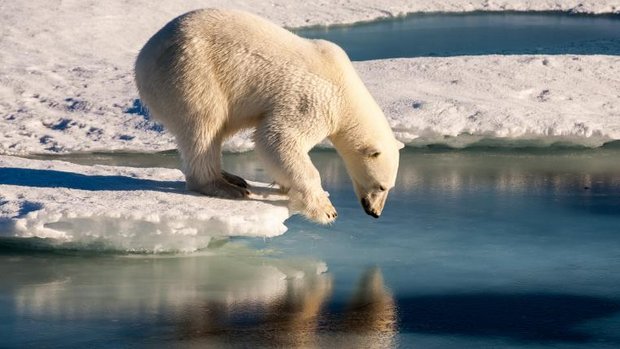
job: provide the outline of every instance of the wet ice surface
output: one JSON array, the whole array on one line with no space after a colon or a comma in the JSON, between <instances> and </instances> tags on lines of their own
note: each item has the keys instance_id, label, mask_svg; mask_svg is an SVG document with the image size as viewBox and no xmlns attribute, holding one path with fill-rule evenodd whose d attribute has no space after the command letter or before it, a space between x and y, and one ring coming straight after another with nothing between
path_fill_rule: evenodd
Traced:
<instances>
[{"instance_id":1,"label":"wet ice surface","mask_svg":"<svg viewBox=\"0 0 620 349\"><path fill-rule=\"evenodd\" d=\"M340 216L332 227L320 227L295 216L287 221L288 233L272 239L236 239L194 255L136 256L95 254L91 252L47 250L43 243L2 240L0 259L0 332L6 346L41 345L72 347L96 346L100 347L193 345L315 347L404 347L443 348L484 347L530 348L614 348L620 346L620 298L618 294L620 258L620 161L620 149L474 150L464 151L410 150L403 154L397 187L391 194L383 216L377 220L365 215L356 201L340 160L331 150L312 154ZM267 179L252 153L225 157L226 169L261 182ZM173 168L176 161L174 155L100 155L95 161L112 165L156 161ZM93 161L84 155L70 160L85 163Z\"/></svg>"}]
</instances>

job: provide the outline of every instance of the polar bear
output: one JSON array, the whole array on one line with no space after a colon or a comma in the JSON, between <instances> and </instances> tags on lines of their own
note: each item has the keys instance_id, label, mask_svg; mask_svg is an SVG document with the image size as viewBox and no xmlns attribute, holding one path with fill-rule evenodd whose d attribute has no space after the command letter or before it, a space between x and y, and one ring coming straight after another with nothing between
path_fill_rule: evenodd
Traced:
<instances>
[{"instance_id":1,"label":"polar bear","mask_svg":"<svg viewBox=\"0 0 620 349\"><path fill-rule=\"evenodd\" d=\"M358 197L366 213L376 218L381 214L389 191L394 186L399 162L399 150L404 145L396 140L384 115L358 76L344 51L329 41L304 39L258 16L240 11L213 9L204 9L187 13L171 21L149 39L138 55L135 67L135 78L141 99L154 119L160 122L175 136L181 156L188 189L212 196L224 198L243 198L249 195L248 186L244 179L221 170L221 144L226 138L243 129L254 128L255 150L274 180L289 197L290 209L316 222L327 224L335 220L337 213L322 187L319 173L312 163L308 153L315 145L327 137L344 160Z\"/></svg>"}]
</instances>

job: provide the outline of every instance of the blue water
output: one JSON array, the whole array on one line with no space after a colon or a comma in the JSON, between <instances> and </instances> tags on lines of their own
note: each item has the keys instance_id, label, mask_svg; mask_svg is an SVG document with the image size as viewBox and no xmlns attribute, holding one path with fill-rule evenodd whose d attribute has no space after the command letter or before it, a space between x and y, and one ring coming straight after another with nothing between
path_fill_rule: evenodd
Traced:
<instances>
[{"instance_id":1,"label":"blue water","mask_svg":"<svg viewBox=\"0 0 620 349\"><path fill-rule=\"evenodd\" d=\"M232 239L194 255L133 256L114 253L47 249L45 243L0 240L0 347L168 347L173 346L252 347L505 348L616 348L620 346L620 274L620 149L409 150L402 154L398 181L380 220L365 215L355 198L341 161L332 150L311 153L340 216L334 225L322 227L293 216L287 223L288 233L273 239ZM83 154L64 158L81 163L135 164L177 166L176 155L98 155L93 159ZM225 168L247 178L268 179L252 153L225 156ZM313 265L324 263L329 272L315 276Z\"/></svg>"},{"instance_id":2,"label":"blue water","mask_svg":"<svg viewBox=\"0 0 620 349\"><path fill-rule=\"evenodd\" d=\"M364 60L403 57L475 55L496 54L597 54L620 55L620 16L594 16L552 13L497 13L475 12L460 14L417 14L398 19L365 23L353 26L327 27L315 27L295 31L304 37L325 39L335 42L345 49L352 60Z\"/></svg>"}]
</instances>

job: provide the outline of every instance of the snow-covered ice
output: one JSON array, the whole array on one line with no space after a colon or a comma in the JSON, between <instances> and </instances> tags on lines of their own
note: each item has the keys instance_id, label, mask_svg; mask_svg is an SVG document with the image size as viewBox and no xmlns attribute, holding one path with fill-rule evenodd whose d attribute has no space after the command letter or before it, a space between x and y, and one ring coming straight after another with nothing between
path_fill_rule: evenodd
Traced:
<instances>
[{"instance_id":1,"label":"snow-covered ice","mask_svg":"<svg viewBox=\"0 0 620 349\"><path fill-rule=\"evenodd\" d=\"M379 101L399 139L408 144L442 143L459 148L489 137L507 138L514 141L527 140L531 144L546 145L558 142L565 142L597 147L607 141L620 139L620 57L614 56L472 56L467 57L399 59L360 62L355 65L371 92Z\"/></svg>"},{"instance_id":2,"label":"snow-covered ice","mask_svg":"<svg viewBox=\"0 0 620 349\"><path fill-rule=\"evenodd\" d=\"M480 10L487 11L565 11L585 13L620 13L620 0L557 0L535 1L523 0L381 1L294 1L276 0L268 2L197 0L178 2L127 1L113 0L104 3L90 0L77 2L9 1L0 3L0 126L0 154L16 154L111 150L158 151L174 148L173 138L150 120L138 101L131 68L138 50L153 33L173 17L190 10L205 7L232 7L251 11L289 27L350 23L403 15L408 13L436 11L455 12ZM598 130L602 130L601 138L618 138L617 94L618 88L617 57L506 57L464 57L447 59L415 59L358 63L359 68L403 140L408 141L422 135L453 136L459 132L483 131L486 136L536 136L559 135L589 144L600 144ZM245 151L253 146L247 133L230 140L224 148L230 151ZM549 61L551 65L535 67L537 63L519 65L528 60L534 62ZM501 88L489 88L488 80L496 82ZM382 89L397 92L396 96L382 93ZM394 70L389 80L382 75ZM460 91L467 92L468 96L457 96ZM423 105L412 111L410 105ZM568 115L557 110L570 110ZM447 82L446 75L455 77ZM593 135L597 140L584 138ZM418 143L427 138L417 138Z\"/></svg>"},{"instance_id":3,"label":"snow-covered ice","mask_svg":"<svg viewBox=\"0 0 620 349\"><path fill-rule=\"evenodd\" d=\"M79 245L98 244L108 248L138 251L192 251L206 247L213 237L236 236L251 236L270 237L279 235L287 231L283 223L289 216L285 196L278 195L275 189L259 183L253 183L255 195L249 200L224 200L191 193L185 190L182 173L174 169L100 166L84 166L58 161L41 161L8 156L0 156L0 237L32 237L51 238L60 243L68 242Z\"/></svg>"}]
</instances>

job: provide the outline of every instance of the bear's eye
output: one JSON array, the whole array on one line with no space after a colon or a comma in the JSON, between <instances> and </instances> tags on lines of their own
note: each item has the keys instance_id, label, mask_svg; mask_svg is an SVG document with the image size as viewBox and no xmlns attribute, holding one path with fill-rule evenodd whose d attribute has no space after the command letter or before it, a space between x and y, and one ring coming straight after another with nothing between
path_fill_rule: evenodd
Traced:
<instances>
[{"instance_id":1,"label":"bear's eye","mask_svg":"<svg viewBox=\"0 0 620 349\"><path fill-rule=\"evenodd\" d=\"M371 154L370 157L375 158L377 158L381 153L379 152L375 152Z\"/></svg>"},{"instance_id":2,"label":"bear's eye","mask_svg":"<svg viewBox=\"0 0 620 349\"><path fill-rule=\"evenodd\" d=\"M386 189L386 187L382 185L379 185L378 188L379 191L385 191Z\"/></svg>"}]
</instances>

